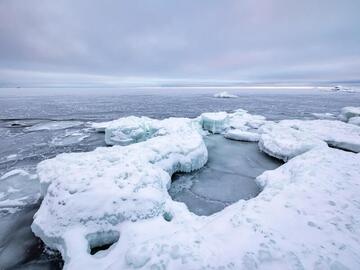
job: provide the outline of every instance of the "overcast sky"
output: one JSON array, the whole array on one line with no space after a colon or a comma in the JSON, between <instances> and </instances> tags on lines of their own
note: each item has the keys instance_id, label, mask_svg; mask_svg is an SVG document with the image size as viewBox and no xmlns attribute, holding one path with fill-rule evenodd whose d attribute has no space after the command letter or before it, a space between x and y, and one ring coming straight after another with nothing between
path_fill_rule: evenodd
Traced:
<instances>
[{"instance_id":1,"label":"overcast sky","mask_svg":"<svg viewBox=\"0 0 360 270\"><path fill-rule=\"evenodd\" d=\"M73 84L80 83L148 81L212 81L223 80L253 82L296 82L360 80L360 0L354 0L172 0L130 0L126 1L112 0L90 1L86 0L0 0L0 83L65 83Z\"/></svg>"}]
</instances>

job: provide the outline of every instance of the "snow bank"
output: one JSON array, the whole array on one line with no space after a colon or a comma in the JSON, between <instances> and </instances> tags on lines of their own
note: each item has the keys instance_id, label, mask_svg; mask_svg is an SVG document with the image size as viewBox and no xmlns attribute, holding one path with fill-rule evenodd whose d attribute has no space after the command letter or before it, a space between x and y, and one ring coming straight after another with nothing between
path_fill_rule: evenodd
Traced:
<instances>
[{"instance_id":1,"label":"snow bank","mask_svg":"<svg viewBox=\"0 0 360 270\"><path fill-rule=\"evenodd\" d=\"M333 120L337 120L337 118L334 114L330 113L312 113L312 115L318 119Z\"/></svg>"},{"instance_id":2,"label":"snow bank","mask_svg":"<svg viewBox=\"0 0 360 270\"><path fill-rule=\"evenodd\" d=\"M33 229L47 244L61 250L65 260L65 269L279 269L358 269L360 265L359 255L360 247L358 225L360 221L360 207L358 203L360 171L360 155L330 148L326 146L315 149L294 158L276 170L266 172L256 179L263 190L256 198L246 201L240 201L211 216L199 217L188 212L184 206L169 199L166 188L170 179L163 169L173 172L175 163L192 170L194 162L177 163L182 159L188 160L190 154L194 160L204 159L205 149L200 142L188 146L189 140L180 140L178 146L161 136L142 143L124 147L101 148L89 153L75 154L64 154L40 164L39 170L42 181L51 182L43 203L34 220ZM110 249L93 255L88 254L91 245L116 242ZM166 147L178 153L165 158L169 151ZM134 151L141 151L141 155L133 155Z\"/></svg>"},{"instance_id":3,"label":"snow bank","mask_svg":"<svg viewBox=\"0 0 360 270\"><path fill-rule=\"evenodd\" d=\"M214 94L214 97L217 98L237 98L238 96L231 94L226 91L222 91L224 92L221 92Z\"/></svg>"},{"instance_id":4,"label":"snow bank","mask_svg":"<svg viewBox=\"0 0 360 270\"><path fill-rule=\"evenodd\" d=\"M320 120L283 120L276 124L274 123L263 126L260 131L262 134L259 142L259 146L261 150L268 154L286 161L291 158L307 151L317 146L322 146L324 141L331 146L355 152L360 152L360 127L341 122L342 121Z\"/></svg>"}]
</instances>

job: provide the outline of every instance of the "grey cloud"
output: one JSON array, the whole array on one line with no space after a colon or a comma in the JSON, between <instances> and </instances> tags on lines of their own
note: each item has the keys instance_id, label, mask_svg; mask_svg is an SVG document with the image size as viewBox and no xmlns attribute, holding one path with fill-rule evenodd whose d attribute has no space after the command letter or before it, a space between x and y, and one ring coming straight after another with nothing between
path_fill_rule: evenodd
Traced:
<instances>
[{"instance_id":1,"label":"grey cloud","mask_svg":"<svg viewBox=\"0 0 360 270\"><path fill-rule=\"evenodd\" d=\"M76 81L75 74L87 74L79 78L125 78L134 77L151 80L151 78L167 78L252 81L256 82L266 81L355 80L360 78L360 19L357 13L360 8L360 0L319 0L315 1L275 0L226 0L222 1L208 0L193 1L189 0L176 1L172 0L126 1L106 0L102 1L68 0L53 1L39 0L0 0L0 82L21 81L25 77L29 77L26 82L31 81L31 76L40 80L49 80L59 78L72 82Z\"/></svg>"}]
</instances>

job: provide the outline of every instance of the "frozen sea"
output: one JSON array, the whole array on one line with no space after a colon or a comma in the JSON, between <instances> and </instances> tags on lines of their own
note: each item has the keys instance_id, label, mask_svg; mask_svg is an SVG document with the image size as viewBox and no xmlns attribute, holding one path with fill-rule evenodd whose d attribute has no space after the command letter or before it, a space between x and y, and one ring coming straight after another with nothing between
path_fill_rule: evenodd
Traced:
<instances>
[{"instance_id":1,"label":"frozen sea","mask_svg":"<svg viewBox=\"0 0 360 270\"><path fill-rule=\"evenodd\" d=\"M228 89L229 93L237 95L238 98L228 99L214 98L213 94L223 89L190 88L118 89L84 89L43 88L27 89L0 89L0 177L13 169L23 169L33 174L37 164L41 161L55 156L60 153L90 151L100 146L105 146L103 135L90 129L90 123L111 120L130 115L151 117L163 119L169 117L195 117L204 112L221 111L229 111L240 108L247 110L251 113L264 115L268 120L295 119L314 119L313 113L338 113L343 106L360 106L360 94L328 92L310 89ZM268 157L257 150L256 144L230 141L218 136L208 137L206 141L209 152L209 162L203 169L188 175L175 175L173 185L170 192L174 199L185 202L194 213L201 215L211 214L240 199L253 197L259 192L256 186L251 180L266 170L275 168L282 163ZM32 217L38 207L38 203L21 207L13 214L7 206L0 206L0 269L56 269L62 266L60 258L55 254L49 255L40 241L33 236L30 229ZM222 176L221 188L217 188L216 178ZM240 188L233 183L240 183L246 190Z\"/></svg>"}]
</instances>

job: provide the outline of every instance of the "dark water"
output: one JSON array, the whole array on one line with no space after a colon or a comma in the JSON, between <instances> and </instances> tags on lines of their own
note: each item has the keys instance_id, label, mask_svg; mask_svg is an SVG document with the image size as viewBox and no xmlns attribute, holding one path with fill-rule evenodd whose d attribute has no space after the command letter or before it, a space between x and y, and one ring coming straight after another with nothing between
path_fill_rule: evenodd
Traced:
<instances>
[{"instance_id":1,"label":"dark water","mask_svg":"<svg viewBox=\"0 0 360 270\"><path fill-rule=\"evenodd\" d=\"M229 90L232 94L237 94L240 98L232 99L218 99L211 96L221 90L197 89L109 89L0 89L0 176L9 171L18 168L33 172L38 162L55 156L59 153L89 151L104 145L103 135L89 128L89 121L106 121L129 115L163 118L174 116L183 117L195 117L203 112L220 111L229 111L240 108L245 109L254 114L261 114L272 120L295 118L312 118L311 113L338 113L343 106L360 106L360 95L355 93L333 93L292 90ZM185 201L193 211L199 214L210 214L219 210L239 199L255 196L259 191L252 180L263 171L278 166L278 163L268 159L259 153L255 144L227 141L219 136L207 139L210 156L209 162L204 169L190 175L176 176L171 193L175 199ZM30 225L37 205L28 206L13 214L5 214L0 216L0 269L55 269L61 267L61 261L58 256L48 255L40 241L31 234ZM66 129L46 130L33 130L38 124L59 123L63 120L81 121L81 123ZM221 144L224 148L219 147L218 140L222 140Z\"/></svg>"},{"instance_id":2,"label":"dark water","mask_svg":"<svg viewBox=\"0 0 360 270\"><path fill-rule=\"evenodd\" d=\"M207 164L199 170L188 174L175 174L172 179L173 181L169 193L174 200L184 202L187 206L189 210L198 215L210 215L241 199L247 200L258 195L260 189L254 181L256 177L266 170L275 169L283 163L260 152L256 143L235 141L226 139L221 135L213 135L205 137L205 142L208 149L209 158Z\"/></svg>"}]
</instances>

